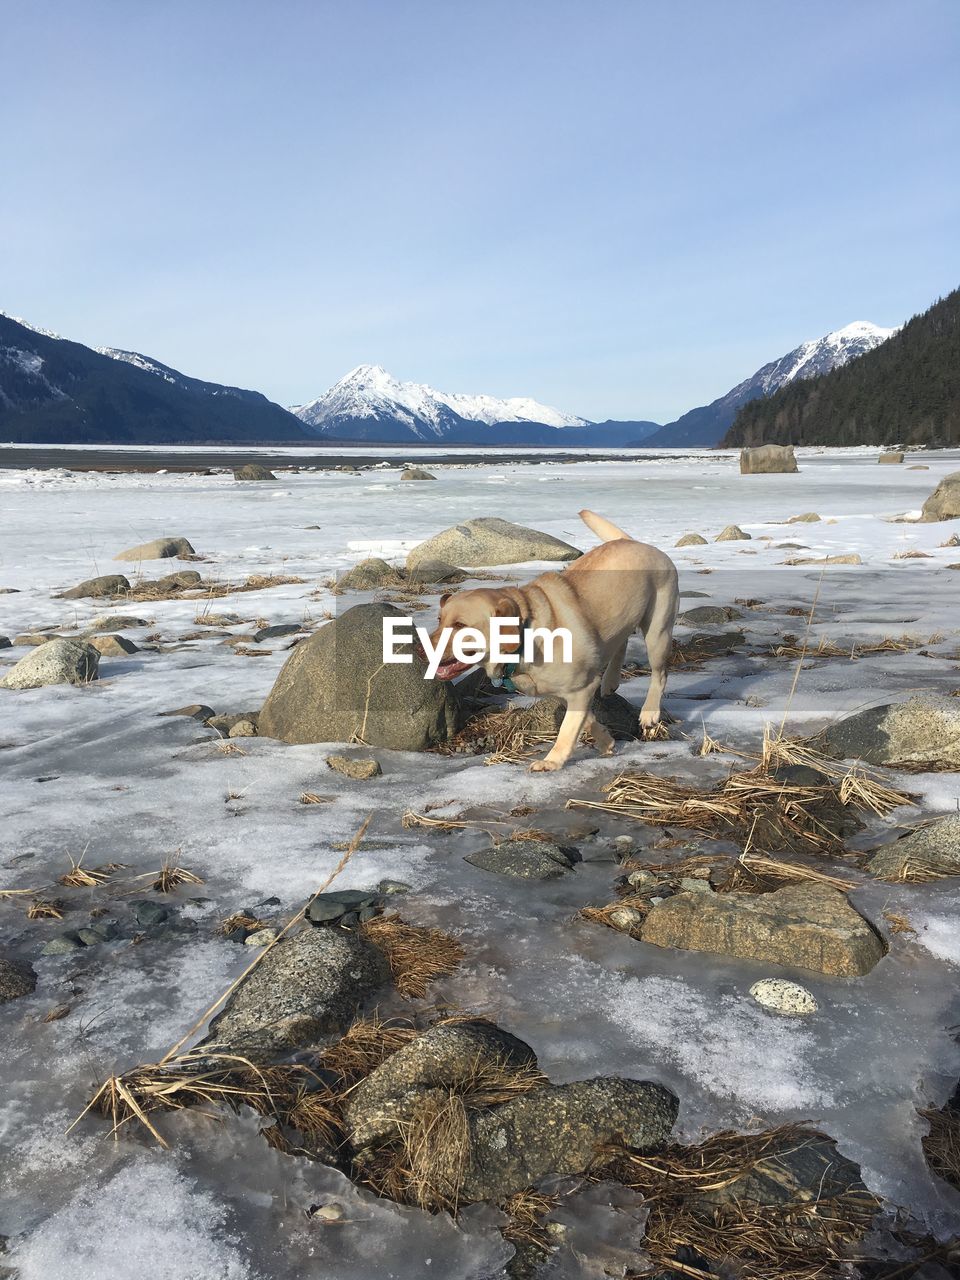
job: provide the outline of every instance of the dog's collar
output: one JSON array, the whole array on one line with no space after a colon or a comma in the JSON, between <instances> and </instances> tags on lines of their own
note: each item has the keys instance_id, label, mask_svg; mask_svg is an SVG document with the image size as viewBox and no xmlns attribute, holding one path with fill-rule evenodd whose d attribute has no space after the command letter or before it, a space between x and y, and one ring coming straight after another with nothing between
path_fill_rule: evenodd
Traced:
<instances>
[{"instance_id":1,"label":"dog's collar","mask_svg":"<svg viewBox=\"0 0 960 1280\"><path fill-rule=\"evenodd\" d=\"M509 693L515 693L519 692L512 678L520 665L520 661L502 666L501 674L491 678L491 682L495 688L503 688ZM522 655L525 635L528 625L527 621L522 621L519 632L520 650Z\"/></svg>"}]
</instances>

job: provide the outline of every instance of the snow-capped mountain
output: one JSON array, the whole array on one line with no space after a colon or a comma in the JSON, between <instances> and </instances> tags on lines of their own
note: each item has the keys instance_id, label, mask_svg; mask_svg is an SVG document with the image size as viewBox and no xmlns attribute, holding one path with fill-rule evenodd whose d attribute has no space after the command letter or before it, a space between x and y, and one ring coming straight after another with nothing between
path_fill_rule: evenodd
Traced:
<instances>
[{"instance_id":1,"label":"snow-capped mountain","mask_svg":"<svg viewBox=\"0 0 960 1280\"><path fill-rule=\"evenodd\" d=\"M712 403L689 411L674 422L667 424L643 442L651 446L666 445L675 447L717 444L731 425L741 406L755 399L768 396L794 380L811 378L832 371L878 346L896 332L896 328L883 328L866 321L856 321L818 339L807 341L785 355L767 364Z\"/></svg>"},{"instance_id":2,"label":"snow-capped mountain","mask_svg":"<svg viewBox=\"0 0 960 1280\"><path fill-rule=\"evenodd\" d=\"M509 423L542 425L553 429L585 426L587 421L525 397L503 399L481 394L444 393L424 384L399 381L378 365L361 365L350 372L320 397L305 405L291 407L291 411L318 434L338 436L372 436L377 431L399 431L403 439L429 440L461 438L465 431L475 439L484 437L484 433L466 424L482 424L488 427Z\"/></svg>"}]
</instances>

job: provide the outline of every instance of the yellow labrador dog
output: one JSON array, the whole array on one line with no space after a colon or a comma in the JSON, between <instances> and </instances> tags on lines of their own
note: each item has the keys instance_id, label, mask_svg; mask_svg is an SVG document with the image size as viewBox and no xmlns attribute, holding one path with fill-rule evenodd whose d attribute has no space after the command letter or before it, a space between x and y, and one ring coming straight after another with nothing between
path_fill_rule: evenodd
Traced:
<instances>
[{"instance_id":1,"label":"yellow labrador dog","mask_svg":"<svg viewBox=\"0 0 960 1280\"><path fill-rule=\"evenodd\" d=\"M610 694L618 688L628 637L639 628L644 636L651 672L649 690L640 714L640 723L647 728L659 722L678 602L678 575L673 561L657 548L636 541L603 517L585 509L579 513L588 527L605 541L559 572L545 573L523 587L473 589L442 595L439 624L430 641L434 650L442 645L436 677L447 681L479 662L493 680L525 694L557 696L566 702L566 712L556 740L546 757L530 766L534 772L561 769L575 748L582 730L587 727L602 754L613 753L613 737L592 715L591 706L595 693ZM506 668L489 660L493 618L519 618L521 630L511 647L518 659ZM572 639L569 656L547 653L540 637L524 646L525 633L543 628L552 631L566 627ZM468 628L481 632L488 647L477 649L474 663L459 661L452 652L455 634ZM524 660L524 650L532 650L532 659Z\"/></svg>"}]
</instances>

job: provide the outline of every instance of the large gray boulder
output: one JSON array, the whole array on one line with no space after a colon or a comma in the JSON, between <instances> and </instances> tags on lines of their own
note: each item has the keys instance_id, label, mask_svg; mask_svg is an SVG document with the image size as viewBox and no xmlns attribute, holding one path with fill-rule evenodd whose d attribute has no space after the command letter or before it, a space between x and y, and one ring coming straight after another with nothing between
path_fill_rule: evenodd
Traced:
<instances>
[{"instance_id":1,"label":"large gray boulder","mask_svg":"<svg viewBox=\"0 0 960 1280\"><path fill-rule=\"evenodd\" d=\"M182 537L169 537L156 539L122 551L113 558L118 561L130 561L137 562L145 560L192 556L196 554L188 539Z\"/></svg>"},{"instance_id":2,"label":"large gray boulder","mask_svg":"<svg viewBox=\"0 0 960 1280\"><path fill-rule=\"evenodd\" d=\"M869 764L886 765L901 763L918 764L929 763L937 767L960 768L960 699L924 693L901 703L877 706L852 715L829 727L818 740L821 749L834 758L861 760Z\"/></svg>"},{"instance_id":3,"label":"large gray boulder","mask_svg":"<svg viewBox=\"0 0 960 1280\"><path fill-rule=\"evenodd\" d=\"M740 474L759 474L796 473L798 469L793 447L789 445L766 444L742 449L740 456Z\"/></svg>"},{"instance_id":4,"label":"large gray boulder","mask_svg":"<svg viewBox=\"0 0 960 1280\"><path fill-rule=\"evenodd\" d=\"M131 589L129 580L123 575L102 575L82 582L62 593L61 598L67 599L98 598L126 594Z\"/></svg>"},{"instance_id":5,"label":"large gray boulder","mask_svg":"<svg viewBox=\"0 0 960 1280\"><path fill-rule=\"evenodd\" d=\"M400 477L401 481L434 481L436 477L424 469L418 468L407 468L402 473Z\"/></svg>"},{"instance_id":6,"label":"large gray boulder","mask_svg":"<svg viewBox=\"0 0 960 1280\"><path fill-rule=\"evenodd\" d=\"M0 682L0 687L22 690L67 683L77 685L85 684L97 678L100 656L96 649L82 641L57 637L39 646L13 666Z\"/></svg>"},{"instance_id":7,"label":"large gray boulder","mask_svg":"<svg viewBox=\"0 0 960 1280\"><path fill-rule=\"evenodd\" d=\"M892 882L924 881L952 875L960 875L960 814L952 814L935 821L919 826L901 838L881 847L867 860L866 869L879 879Z\"/></svg>"},{"instance_id":8,"label":"large gray boulder","mask_svg":"<svg viewBox=\"0 0 960 1280\"><path fill-rule=\"evenodd\" d=\"M545 533L519 525L497 517L483 517L469 520L445 530L415 547L407 555L407 568L413 568L424 560L439 560L472 567L501 565L533 561L570 561L582 554L575 547Z\"/></svg>"},{"instance_id":9,"label":"large gray boulder","mask_svg":"<svg viewBox=\"0 0 960 1280\"><path fill-rule=\"evenodd\" d=\"M905 455L900 451L888 451L880 453L878 460L878 464L903 464Z\"/></svg>"},{"instance_id":10,"label":"large gray boulder","mask_svg":"<svg viewBox=\"0 0 960 1280\"><path fill-rule=\"evenodd\" d=\"M391 1055L349 1094L345 1111L352 1147L359 1149L392 1136L400 1126L409 1121L417 1107L439 1090L445 1092L467 1087L484 1070L511 1070L536 1067L536 1056L528 1045L490 1022L478 1020L434 1025Z\"/></svg>"},{"instance_id":11,"label":"large gray boulder","mask_svg":"<svg viewBox=\"0 0 960 1280\"><path fill-rule=\"evenodd\" d=\"M236 990L222 1012L213 1021L204 1047L264 1059L296 1049L329 1032L341 1030L352 1020L362 1003L391 977L384 954L357 934L337 929L308 927L277 942Z\"/></svg>"},{"instance_id":12,"label":"large gray boulder","mask_svg":"<svg viewBox=\"0 0 960 1280\"><path fill-rule=\"evenodd\" d=\"M458 731L463 719L459 696L451 684L425 679L426 661L416 652L410 664L383 663L383 624L385 619L405 616L388 604L376 603L354 606L296 647L280 672L259 716L259 735L296 743L357 741L366 745L418 752L441 743Z\"/></svg>"},{"instance_id":13,"label":"large gray boulder","mask_svg":"<svg viewBox=\"0 0 960 1280\"><path fill-rule=\"evenodd\" d=\"M835 976L858 976L869 972L884 955L883 942L867 920L850 905L844 893L826 886L814 883L789 885L777 891L758 894L743 893L681 892L652 907L641 929L642 940L659 946L708 952L807 969Z\"/></svg>"},{"instance_id":14,"label":"large gray boulder","mask_svg":"<svg viewBox=\"0 0 960 1280\"><path fill-rule=\"evenodd\" d=\"M640 1152L656 1148L667 1138L678 1114L678 1099L666 1088L654 1082L602 1077L563 1085L544 1084L486 1111L478 1111L471 1117L469 1153L460 1194L464 1201L492 1200L497 1202L550 1176L585 1174L606 1145L621 1144Z\"/></svg>"},{"instance_id":15,"label":"large gray boulder","mask_svg":"<svg viewBox=\"0 0 960 1280\"><path fill-rule=\"evenodd\" d=\"M925 523L960 518L960 470L945 476L923 505L921 518Z\"/></svg>"}]
</instances>

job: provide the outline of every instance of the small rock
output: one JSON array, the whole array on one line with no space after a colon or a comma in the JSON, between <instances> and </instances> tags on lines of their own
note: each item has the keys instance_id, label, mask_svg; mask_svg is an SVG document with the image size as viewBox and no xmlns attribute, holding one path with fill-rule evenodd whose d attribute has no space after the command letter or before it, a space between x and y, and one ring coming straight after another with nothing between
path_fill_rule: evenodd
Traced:
<instances>
[{"instance_id":1,"label":"small rock","mask_svg":"<svg viewBox=\"0 0 960 1280\"><path fill-rule=\"evenodd\" d=\"M425 470L418 468L407 468L402 472L400 477L401 481L423 481L436 480L435 476Z\"/></svg>"},{"instance_id":2,"label":"small rock","mask_svg":"<svg viewBox=\"0 0 960 1280\"><path fill-rule=\"evenodd\" d=\"M103 656L112 657L122 657L140 652L138 646L121 635L108 634L92 636L89 643Z\"/></svg>"},{"instance_id":3,"label":"small rock","mask_svg":"<svg viewBox=\"0 0 960 1280\"><path fill-rule=\"evenodd\" d=\"M690 532L681 536L675 544L677 548L695 545L708 545L708 540L698 533Z\"/></svg>"},{"instance_id":4,"label":"small rock","mask_svg":"<svg viewBox=\"0 0 960 1280\"><path fill-rule=\"evenodd\" d=\"M309 1218L323 1222L332 1223L343 1221L345 1215L343 1207L335 1203L331 1202L326 1204L311 1206L308 1212Z\"/></svg>"},{"instance_id":5,"label":"small rock","mask_svg":"<svg viewBox=\"0 0 960 1280\"><path fill-rule=\"evenodd\" d=\"M642 868L629 872L626 878L629 885L634 888L640 890L647 890L659 886L661 882L660 878L654 873L648 870Z\"/></svg>"},{"instance_id":6,"label":"small rock","mask_svg":"<svg viewBox=\"0 0 960 1280\"><path fill-rule=\"evenodd\" d=\"M56 936L48 941L41 950L41 954L48 956L68 954L82 949L84 945L75 932L69 931Z\"/></svg>"},{"instance_id":7,"label":"small rock","mask_svg":"<svg viewBox=\"0 0 960 1280\"><path fill-rule=\"evenodd\" d=\"M204 704L191 704L180 708L157 714L160 718L180 716L189 717L201 722L205 722L211 719L216 714L212 708Z\"/></svg>"},{"instance_id":8,"label":"small rock","mask_svg":"<svg viewBox=\"0 0 960 1280\"><path fill-rule=\"evenodd\" d=\"M191 556L195 555L194 549L187 539L181 537L157 538L156 539L120 552L114 558L118 561L132 561L136 562L147 560Z\"/></svg>"},{"instance_id":9,"label":"small rock","mask_svg":"<svg viewBox=\"0 0 960 1280\"><path fill-rule=\"evenodd\" d=\"M119 615L106 615L96 619L86 628L86 634L91 634L97 632L115 632L133 628L150 626L149 620L133 616Z\"/></svg>"},{"instance_id":10,"label":"small rock","mask_svg":"<svg viewBox=\"0 0 960 1280\"><path fill-rule=\"evenodd\" d=\"M258 713L253 711L238 713L231 713L210 716L205 722L207 726L220 734L229 736L234 727L243 722L251 724L258 733ZM250 736L241 731L241 736Z\"/></svg>"},{"instance_id":11,"label":"small rock","mask_svg":"<svg viewBox=\"0 0 960 1280\"><path fill-rule=\"evenodd\" d=\"M321 925L340 920L347 914L369 907L375 907L379 900L378 892L359 890L334 890L315 895L305 910L305 916L312 924Z\"/></svg>"},{"instance_id":12,"label":"small rock","mask_svg":"<svg viewBox=\"0 0 960 1280\"><path fill-rule=\"evenodd\" d=\"M110 940L112 931L107 928L99 926L90 926L79 929L76 935L85 946L94 946Z\"/></svg>"},{"instance_id":13,"label":"small rock","mask_svg":"<svg viewBox=\"0 0 960 1280\"><path fill-rule=\"evenodd\" d=\"M807 512L789 518L786 522L787 524L802 523L809 523L820 522L822 518L817 512Z\"/></svg>"},{"instance_id":14,"label":"small rock","mask_svg":"<svg viewBox=\"0 0 960 1280\"><path fill-rule=\"evenodd\" d=\"M716 542L736 540L751 540L752 535L745 532L737 525L733 524L726 527L715 539Z\"/></svg>"},{"instance_id":15,"label":"small rock","mask_svg":"<svg viewBox=\"0 0 960 1280\"><path fill-rule=\"evenodd\" d=\"M455 565L436 559L426 559L418 562L415 566L409 567L406 572L406 577L409 582L420 584L455 584L462 583L468 576L464 571Z\"/></svg>"},{"instance_id":16,"label":"small rock","mask_svg":"<svg viewBox=\"0 0 960 1280\"><path fill-rule=\"evenodd\" d=\"M250 719L238 719L228 730L228 738L234 739L239 738L257 736L257 727Z\"/></svg>"},{"instance_id":17,"label":"small rock","mask_svg":"<svg viewBox=\"0 0 960 1280\"><path fill-rule=\"evenodd\" d=\"M678 623L685 626L723 624L743 616L742 610L729 606L708 605L695 607L680 614L677 619Z\"/></svg>"},{"instance_id":18,"label":"small rock","mask_svg":"<svg viewBox=\"0 0 960 1280\"><path fill-rule=\"evenodd\" d=\"M903 452L895 451L881 453L878 458L878 463L883 464L903 464L905 456Z\"/></svg>"},{"instance_id":19,"label":"small rock","mask_svg":"<svg viewBox=\"0 0 960 1280\"><path fill-rule=\"evenodd\" d=\"M364 591L387 586L397 586L402 580L402 572L382 559L375 557L367 557L336 578L337 590L347 590Z\"/></svg>"},{"instance_id":20,"label":"small rock","mask_svg":"<svg viewBox=\"0 0 960 1280\"><path fill-rule=\"evenodd\" d=\"M513 840L467 856L463 859L470 864L483 870L518 879L543 880L555 878L571 870L577 860L559 847L544 840Z\"/></svg>"},{"instance_id":21,"label":"small rock","mask_svg":"<svg viewBox=\"0 0 960 1280\"><path fill-rule=\"evenodd\" d=\"M397 880L388 879L384 879L379 882L377 887L378 893L385 896L389 896L406 893L412 891L412 886L405 882Z\"/></svg>"},{"instance_id":22,"label":"small rock","mask_svg":"<svg viewBox=\"0 0 960 1280\"><path fill-rule=\"evenodd\" d=\"M37 982L37 975L29 964L16 962L0 956L0 1004L8 1002L20 997L30 994L35 990Z\"/></svg>"},{"instance_id":23,"label":"small rock","mask_svg":"<svg viewBox=\"0 0 960 1280\"><path fill-rule=\"evenodd\" d=\"M183 570L162 577L151 583L144 583L145 586L151 585L165 591L175 591L197 586L203 582L199 571Z\"/></svg>"},{"instance_id":24,"label":"small rock","mask_svg":"<svg viewBox=\"0 0 960 1280\"><path fill-rule=\"evenodd\" d=\"M132 905L138 925L144 928L154 927L165 923L171 916L172 912L170 907L147 899L132 902Z\"/></svg>"},{"instance_id":25,"label":"small rock","mask_svg":"<svg viewBox=\"0 0 960 1280\"><path fill-rule=\"evenodd\" d=\"M750 989L750 995L764 1008L789 1016L804 1016L817 1012L819 1006L812 994L805 988L795 983L781 979L764 979L755 983Z\"/></svg>"},{"instance_id":26,"label":"small rock","mask_svg":"<svg viewBox=\"0 0 960 1280\"><path fill-rule=\"evenodd\" d=\"M613 927L624 932L629 932L644 922L644 914L637 909L628 905L621 905L608 912L607 918Z\"/></svg>"},{"instance_id":27,"label":"small rock","mask_svg":"<svg viewBox=\"0 0 960 1280\"><path fill-rule=\"evenodd\" d=\"M960 814L951 814L932 823L921 825L901 838L877 850L866 863L866 870L881 880L892 882L924 881L929 879L960 874Z\"/></svg>"},{"instance_id":28,"label":"small rock","mask_svg":"<svg viewBox=\"0 0 960 1280\"><path fill-rule=\"evenodd\" d=\"M333 770L347 777L357 780L366 780L382 774L382 768L378 761L372 758L349 757L340 755L331 755L326 758L326 764Z\"/></svg>"},{"instance_id":29,"label":"small rock","mask_svg":"<svg viewBox=\"0 0 960 1280\"><path fill-rule=\"evenodd\" d=\"M276 481L276 476L267 468L257 463L250 463L234 469L233 476L236 481Z\"/></svg>"},{"instance_id":30,"label":"small rock","mask_svg":"<svg viewBox=\"0 0 960 1280\"><path fill-rule=\"evenodd\" d=\"M279 937L280 930L272 927L267 927L255 931L248 934L245 939L245 945L253 947L261 947L269 945Z\"/></svg>"},{"instance_id":31,"label":"small rock","mask_svg":"<svg viewBox=\"0 0 960 1280\"><path fill-rule=\"evenodd\" d=\"M824 557L798 557L788 558L784 563L791 566L810 565L836 565L843 564L858 565L863 563L859 553L829 555Z\"/></svg>"},{"instance_id":32,"label":"small rock","mask_svg":"<svg viewBox=\"0 0 960 1280\"><path fill-rule=\"evenodd\" d=\"M100 655L94 648L84 642L57 637L36 648L12 667L0 682L0 686L10 689L33 689L50 685L65 684L81 685L97 679Z\"/></svg>"},{"instance_id":33,"label":"small rock","mask_svg":"<svg viewBox=\"0 0 960 1280\"><path fill-rule=\"evenodd\" d=\"M0 649L12 647L12 643L9 637L0 635Z\"/></svg>"},{"instance_id":34,"label":"small rock","mask_svg":"<svg viewBox=\"0 0 960 1280\"><path fill-rule=\"evenodd\" d=\"M301 625L294 623L276 624L261 628L253 634L253 638L256 643L261 643L267 640L274 639L290 635L302 630Z\"/></svg>"},{"instance_id":35,"label":"small rock","mask_svg":"<svg viewBox=\"0 0 960 1280\"><path fill-rule=\"evenodd\" d=\"M102 575L82 582L62 593L62 598L67 599L96 598L125 594L131 590L129 581L124 575Z\"/></svg>"},{"instance_id":36,"label":"small rock","mask_svg":"<svg viewBox=\"0 0 960 1280\"><path fill-rule=\"evenodd\" d=\"M47 643L52 639L57 637L52 633L44 633L36 632L34 633L21 633L15 636L13 644L17 647L36 647Z\"/></svg>"}]
</instances>

